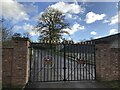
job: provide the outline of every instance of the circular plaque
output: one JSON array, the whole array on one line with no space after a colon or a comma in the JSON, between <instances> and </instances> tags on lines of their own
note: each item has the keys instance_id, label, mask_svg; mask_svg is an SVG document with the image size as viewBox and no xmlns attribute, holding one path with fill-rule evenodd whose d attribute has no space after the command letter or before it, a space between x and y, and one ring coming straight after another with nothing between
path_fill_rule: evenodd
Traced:
<instances>
[{"instance_id":1,"label":"circular plaque","mask_svg":"<svg viewBox=\"0 0 120 90\"><path fill-rule=\"evenodd\" d=\"M54 61L52 56L48 55L43 57L43 62L44 68L52 68L54 64L54 62L52 61Z\"/></svg>"}]
</instances>

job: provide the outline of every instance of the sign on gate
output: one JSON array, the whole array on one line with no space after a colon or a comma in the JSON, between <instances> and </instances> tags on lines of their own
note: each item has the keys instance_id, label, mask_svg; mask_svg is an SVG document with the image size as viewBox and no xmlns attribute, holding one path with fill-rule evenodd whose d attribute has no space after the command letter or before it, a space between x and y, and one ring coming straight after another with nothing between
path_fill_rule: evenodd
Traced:
<instances>
[{"instance_id":1,"label":"sign on gate","mask_svg":"<svg viewBox=\"0 0 120 90\"><path fill-rule=\"evenodd\" d=\"M43 64L44 68L52 68L54 66L54 62L52 61L54 61L52 56L48 55L46 56L44 56L43 59Z\"/></svg>"}]
</instances>

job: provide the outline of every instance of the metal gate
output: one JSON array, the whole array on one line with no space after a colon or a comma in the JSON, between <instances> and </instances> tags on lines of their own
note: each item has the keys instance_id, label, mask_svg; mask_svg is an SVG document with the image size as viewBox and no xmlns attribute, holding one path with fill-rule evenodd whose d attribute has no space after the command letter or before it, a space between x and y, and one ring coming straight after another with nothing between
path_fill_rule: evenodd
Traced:
<instances>
[{"instance_id":1,"label":"metal gate","mask_svg":"<svg viewBox=\"0 0 120 90\"><path fill-rule=\"evenodd\" d=\"M83 42L76 44L70 43L64 43L54 42L50 44L50 43L41 42L39 43L31 43L30 54L30 68L29 81L33 82L40 81L70 81L91 80L95 80L95 46L93 42Z\"/></svg>"}]
</instances>

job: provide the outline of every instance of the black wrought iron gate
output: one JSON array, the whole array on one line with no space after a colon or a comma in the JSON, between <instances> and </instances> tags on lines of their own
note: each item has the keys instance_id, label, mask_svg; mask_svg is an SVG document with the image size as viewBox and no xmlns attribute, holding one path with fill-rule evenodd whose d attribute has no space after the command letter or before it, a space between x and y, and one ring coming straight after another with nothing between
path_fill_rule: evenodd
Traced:
<instances>
[{"instance_id":1,"label":"black wrought iron gate","mask_svg":"<svg viewBox=\"0 0 120 90\"><path fill-rule=\"evenodd\" d=\"M77 44L69 43L60 43L56 42L49 44L51 43L40 42L42 43L31 43L30 54L30 68L29 81L33 82L38 81L70 81L87 80L94 80L96 75L95 74L95 46L93 42L82 42Z\"/></svg>"}]
</instances>

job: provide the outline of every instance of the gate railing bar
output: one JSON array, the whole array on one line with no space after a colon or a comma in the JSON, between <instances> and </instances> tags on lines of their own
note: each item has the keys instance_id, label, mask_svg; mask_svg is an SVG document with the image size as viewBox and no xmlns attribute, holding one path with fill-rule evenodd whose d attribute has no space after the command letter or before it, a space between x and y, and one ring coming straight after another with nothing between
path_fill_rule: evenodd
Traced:
<instances>
[{"instance_id":1,"label":"gate railing bar","mask_svg":"<svg viewBox=\"0 0 120 90\"><path fill-rule=\"evenodd\" d=\"M36 53L35 60L35 74L36 78L35 76L35 80L36 82L38 77L37 76L37 71L38 67L37 69L37 64L38 52L37 53L38 49L36 49Z\"/></svg>"},{"instance_id":2,"label":"gate railing bar","mask_svg":"<svg viewBox=\"0 0 120 90\"><path fill-rule=\"evenodd\" d=\"M86 75L85 80L87 80L87 56L88 52L87 48L88 50L88 45L86 41L85 44L85 52L84 50L85 54L85 60L84 58L85 62L84 64L86 65L85 72L86 72L85 75L86 73L85 77Z\"/></svg>"},{"instance_id":3,"label":"gate railing bar","mask_svg":"<svg viewBox=\"0 0 120 90\"><path fill-rule=\"evenodd\" d=\"M65 57L66 53L65 55L66 47L65 43L63 44L64 46L64 68L63 66L64 72L64 80L62 81L66 81L66 55Z\"/></svg>"},{"instance_id":4,"label":"gate railing bar","mask_svg":"<svg viewBox=\"0 0 120 90\"><path fill-rule=\"evenodd\" d=\"M68 64L68 77L67 77L69 81L69 72L70 74L69 70L69 66L70 60L71 59L67 58ZM68 54L69 56L70 49L69 45L68 48Z\"/></svg>"},{"instance_id":5,"label":"gate railing bar","mask_svg":"<svg viewBox=\"0 0 120 90\"><path fill-rule=\"evenodd\" d=\"M49 69L48 68L46 69L46 74L48 74L46 75L47 76L47 82L49 77L49 73L48 72L49 72ZM49 55L49 49L47 50L46 55ZM49 47L49 45L48 46ZM47 67L48 67L48 66Z\"/></svg>"},{"instance_id":6,"label":"gate railing bar","mask_svg":"<svg viewBox=\"0 0 120 90\"><path fill-rule=\"evenodd\" d=\"M50 44L50 52L49 52L52 57L52 48L51 50L52 47L51 40L49 46ZM51 70L50 75L50 80L54 79L52 78L52 74L53 68L49 69Z\"/></svg>"},{"instance_id":7,"label":"gate railing bar","mask_svg":"<svg viewBox=\"0 0 120 90\"><path fill-rule=\"evenodd\" d=\"M72 76L72 66L73 68L72 64L72 60L70 61L71 63L71 74L70 72L71 76L71 81L73 77ZM70 47L71 49L70 50L72 51L72 44L70 44L71 46ZM70 56L71 54L71 58L73 56L71 52Z\"/></svg>"},{"instance_id":8,"label":"gate railing bar","mask_svg":"<svg viewBox=\"0 0 120 90\"><path fill-rule=\"evenodd\" d=\"M56 58L57 60L57 81L59 77L58 78L59 72L59 67L58 69L59 65L59 54L57 56ZM59 45L58 44L56 48L55 46L55 50L57 51L57 53L60 53L58 51L58 49ZM57 42L56 41L56 43L57 43Z\"/></svg>"},{"instance_id":9,"label":"gate railing bar","mask_svg":"<svg viewBox=\"0 0 120 90\"><path fill-rule=\"evenodd\" d=\"M75 57L74 60L74 81L75 79L75 74L76 76L75 71L76 70L75 67L76 69L75 65L76 61L75 63ZM76 45L73 45L74 49L73 47L74 50L73 51L74 55L73 53L74 57L76 53L75 49L76 51Z\"/></svg>"},{"instance_id":10,"label":"gate railing bar","mask_svg":"<svg viewBox=\"0 0 120 90\"><path fill-rule=\"evenodd\" d=\"M96 81L96 59L95 56L96 58L95 54L96 56L95 51L96 51L95 48L96 50L95 43L96 42L93 42L94 50L94 70L95 78L94 78Z\"/></svg>"},{"instance_id":11,"label":"gate railing bar","mask_svg":"<svg viewBox=\"0 0 120 90\"><path fill-rule=\"evenodd\" d=\"M79 54L79 58L81 58L82 54L81 55L82 46L81 48L82 42L78 43L80 44ZM79 72L80 72L79 76L79 80L81 80L81 64L79 64Z\"/></svg>"},{"instance_id":12,"label":"gate railing bar","mask_svg":"<svg viewBox=\"0 0 120 90\"><path fill-rule=\"evenodd\" d=\"M37 48L36 52L37 52L36 62L37 66L36 64L36 69L37 73L36 71L37 76L36 74L37 77L36 78L38 82L38 73L39 75L38 70L39 70L38 66L39 60L38 61L39 57L39 52Z\"/></svg>"},{"instance_id":13,"label":"gate railing bar","mask_svg":"<svg viewBox=\"0 0 120 90\"><path fill-rule=\"evenodd\" d=\"M49 69L48 72L48 82L50 79L50 70L52 69ZM49 55L50 53L50 45L47 46L49 46L48 53ZM52 60L52 62L53 62L53 61ZM51 66L52 68L52 65Z\"/></svg>"},{"instance_id":14,"label":"gate railing bar","mask_svg":"<svg viewBox=\"0 0 120 90\"><path fill-rule=\"evenodd\" d=\"M91 56L91 73L93 74L94 72L93 73L94 66L93 68L94 63L93 59L94 61L93 55L94 57L94 53L92 53ZM92 41L91 43L91 50L93 50L94 50L93 43ZM91 77L92 81L94 77L93 76L93 75ZM93 52L94 52L95 51L93 51Z\"/></svg>"},{"instance_id":15,"label":"gate railing bar","mask_svg":"<svg viewBox=\"0 0 120 90\"><path fill-rule=\"evenodd\" d=\"M53 44L53 50L54 53L52 53L54 58L54 81L55 79L55 74L56 62L55 53L55 49L54 46L55 46L57 45ZM56 43L55 40L54 42Z\"/></svg>"},{"instance_id":16,"label":"gate railing bar","mask_svg":"<svg viewBox=\"0 0 120 90\"><path fill-rule=\"evenodd\" d=\"M36 54L35 49L33 49L33 53L34 51L33 56L33 63L34 61L33 66L33 70L34 68L33 75L33 81L35 81L35 70L36 72L35 67L35 54L36 56L35 52Z\"/></svg>"},{"instance_id":17,"label":"gate railing bar","mask_svg":"<svg viewBox=\"0 0 120 90\"><path fill-rule=\"evenodd\" d=\"M29 82L31 82L31 72L32 68L31 67L32 55L32 47L29 47L30 56L29 69Z\"/></svg>"},{"instance_id":18,"label":"gate railing bar","mask_svg":"<svg viewBox=\"0 0 120 90\"><path fill-rule=\"evenodd\" d=\"M91 67L92 63L92 54L94 53L91 53L90 56L90 60L89 71L90 71L89 74L90 79L91 81L93 77L90 75L91 72L92 74L92 65ZM92 42L90 42L90 49L92 52Z\"/></svg>"},{"instance_id":19,"label":"gate railing bar","mask_svg":"<svg viewBox=\"0 0 120 90\"><path fill-rule=\"evenodd\" d=\"M79 57L79 44L77 44L77 50L76 48L77 52L77 60ZM77 61L77 81L78 79L78 59Z\"/></svg>"},{"instance_id":20,"label":"gate railing bar","mask_svg":"<svg viewBox=\"0 0 120 90\"><path fill-rule=\"evenodd\" d=\"M40 76L40 80L41 82L43 78L41 77L43 76L42 73L43 75L42 71L43 67L42 69L42 50L40 53L41 56L39 57L41 57L40 60L41 61L40 66L41 71Z\"/></svg>"},{"instance_id":21,"label":"gate railing bar","mask_svg":"<svg viewBox=\"0 0 120 90\"><path fill-rule=\"evenodd\" d=\"M91 40L92 44L92 48L93 52L92 57L93 60L92 61L93 64L92 69L92 73L93 75L92 76L94 76L95 75L94 70L95 68L94 67L95 63L94 58L94 51L95 53L94 48L94 44ZM91 78L93 79L91 80L94 80L94 77Z\"/></svg>"},{"instance_id":22,"label":"gate railing bar","mask_svg":"<svg viewBox=\"0 0 120 90\"><path fill-rule=\"evenodd\" d=\"M90 73L89 75L90 71L90 67L91 63L90 65L91 57L91 53L89 52L92 52L91 47L90 41L89 43L88 41L89 49L88 53L89 51L88 56L88 67L87 71L89 72L88 75L89 73L88 78L90 81Z\"/></svg>"},{"instance_id":23,"label":"gate railing bar","mask_svg":"<svg viewBox=\"0 0 120 90\"><path fill-rule=\"evenodd\" d=\"M43 73L44 71L43 81L45 81L45 76L46 78L45 72L45 68L43 70L44 70ZM43 52L43 56L41 57L45 56L45 49ZM44 68L45 66L44 60L43 63ZM45 42L44 43L45 45ZM42 57L42 59L43 59L43 58Z\"/></svg>"}]
</instances>

